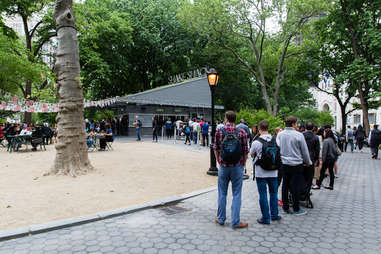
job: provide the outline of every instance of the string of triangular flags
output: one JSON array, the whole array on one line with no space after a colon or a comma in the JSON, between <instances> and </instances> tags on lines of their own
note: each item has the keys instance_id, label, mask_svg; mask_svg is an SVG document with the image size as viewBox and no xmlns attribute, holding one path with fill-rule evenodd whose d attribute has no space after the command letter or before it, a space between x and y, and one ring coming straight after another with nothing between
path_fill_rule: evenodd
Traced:
<instances>
[{"instance_id":1,"label":"string of triangular flags","mask_svg":"<svg viewBox=\"0 0 381 254\"><path fill-rule=\"evenodd\" d=\"M12 95L4 91L0 91L0 94L3 99L0 102L0 110L18 112L38 112L42 113L57 112L59 111L58 103L49 103L30 100L27 100L23 98L20 98L16 95ZM103 108L116 103L118 98L117 96L112 98L104 99L96 101L90 101L84 100L84 107L86 108L95 107L99 107Z\"/></svg>"}]
</instances>

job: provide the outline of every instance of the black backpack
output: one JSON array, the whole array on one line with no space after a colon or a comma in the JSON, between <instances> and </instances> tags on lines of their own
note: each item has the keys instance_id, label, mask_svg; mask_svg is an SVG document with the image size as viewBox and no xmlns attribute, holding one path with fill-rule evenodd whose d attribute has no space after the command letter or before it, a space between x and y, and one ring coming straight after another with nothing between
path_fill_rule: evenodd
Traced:
<instances>
[{"instance_id":1,"label":"black backpack","mask_svg":"<svg viewBox=\"0 0 381 254\"><path fill-rule=\"evenodd\" d=\"M377 145L378 143L378 145L381 144L381 131L377 129L378 130L373 130L371 133L371 140L370 140L373 147L373 143Z\"/></svg>"},{"instance_id":2,"label":"black backpack","mask_svg":"<svg viewBox=\"0 0 381 254\"><path fill-rule=\"evenodd\" d=\"M235 164L239 162L242 156L242 152L241 143L238 137L239 129L237 128L234 132L228 133L224 128L220 128L224 135L224 138L222 144L221 153L221 157L222 161L228 164Z\"/></svg>"},{"instance_id":3,"label":"black backpack","mask_svg":"<svg viewBox=\"0 0 381 254\"><path fill-rule=\"evenodd\" d=\"M263 170L268 170L268 171L281 169L280 168L281 164L280 151L279 147L276 143L276 140L274 136L270 141L267 141L261 138L257 139L262 145L262 153L261 158L257 159L256 163L255 164L260 166Z\"/></svg>"}]
</instances>

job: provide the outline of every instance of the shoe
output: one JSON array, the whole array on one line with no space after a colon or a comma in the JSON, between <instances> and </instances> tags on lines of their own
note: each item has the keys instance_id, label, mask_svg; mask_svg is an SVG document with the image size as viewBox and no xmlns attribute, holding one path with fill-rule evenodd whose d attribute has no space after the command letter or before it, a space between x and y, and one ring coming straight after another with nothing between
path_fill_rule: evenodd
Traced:
<instances>
[{"instance_id":1,"label":"shoe","mask_svg":"<svg viewBox=\"0 0 381 254\"><path fill-rule=\"evenodd\" d=\"M278 205L279 207L283 207L283 203L282 200L278 200Z\"/></svg>"},{"instance_id":2,"label":"shoe","mask_svg":"<svg viewBox=\"0 0 381 254\"><path fill-rule=\"evenodd\" d=\"M301 209L297 210L299 211L294 211L293 214L297 216L306 215L307 213L307 212Z\"/></svg>"},{"instance_id":3,"label":"shoe","mask_svg":"<svg viewBox=\"0 0 381 254\"><path fill-rule=\"evenodd\" d=\"M329 190L333 190L333 187L329 186L324 186L324 188Z\"/></svg>"},{"instance_id":4,"label":"shoe","mask_svg":"<svg viewBox=\"0 0 381 254\"><path fill-rule=\"evenodd\" d=\"M243 228L244 228L248 227L248 223L241 222L238 226L232 228L238 229Z\"/></svg>"},{"instance_id":5,"label":"shoe","mask_svg":"<svg viewBox=\"0 0 381 254\"><path fill-rule=\"evenodd\" d=\"M314 190L319 190L320 188L320 186L316 185L315 185L311 188Z\"/></svg>"},{"instance_id":6,"label":"shoe","mask_svg":"<svg viewBox=\"0 0 381 254\"><path fill-rule=\"evenodd\" d=\"M272 217L271 220L274 221L278 221L282 219L282 217L280 216L276 216L278 217Z\"/></svg>"},{"instance_id":7,"label":"shoe","mask_svg":"<svg viewBox=\"0 0 381 254\"><path fill-rule=\"evenodd\" d=\"M225 225L223 224L225 223L220 223L218 219L219 218L215 218L216 225L217 224L221 226Z\"/></svg>"},{"instance_id":8,"label":"shoe","mask_svg":"<svg viewBox=\"0 0 381 254\"><path fill-rule=\"evenodd\" d=\"M283 207L283 212L287 214L292 214L293 212L288 209L284 209Z\"/></svg>"},{"instance_id":9,"label":"shoe","mask_svg":"<svg viewBox=\"0 0 381 254\"><path fill-rule=\"evenodd\" d=\"M257 222L260 224L266 224L267 225L271 223L268 221L266 221L262 218L258 219L257 218Z\"/></svg>"}]
</instances>

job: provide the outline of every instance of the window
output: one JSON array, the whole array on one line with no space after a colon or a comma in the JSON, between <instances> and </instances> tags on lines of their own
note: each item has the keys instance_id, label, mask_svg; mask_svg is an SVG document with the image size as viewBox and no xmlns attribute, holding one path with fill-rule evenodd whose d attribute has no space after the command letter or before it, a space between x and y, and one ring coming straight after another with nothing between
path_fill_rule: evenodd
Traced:
<instances>
[{"instance_id":1,"label":"window","mask_svg":"<svg viewBox=\"0 0 381 254\"><path fill-rule=\"evenodd\" d=\"M376 124L376 113L370 113L368 117L369 117L369 124Z\"/></svg>"},{"instance_id":2,"label":"window","mask_svg":"<svg viewBox=\"0 0 381 254\"><path fill-rule=\"evenodd\" d=\"M355 114L353 117L353 123L356 124L360 124L361 122L361 116L359 114Z\"/></svg>"}]
</instances>

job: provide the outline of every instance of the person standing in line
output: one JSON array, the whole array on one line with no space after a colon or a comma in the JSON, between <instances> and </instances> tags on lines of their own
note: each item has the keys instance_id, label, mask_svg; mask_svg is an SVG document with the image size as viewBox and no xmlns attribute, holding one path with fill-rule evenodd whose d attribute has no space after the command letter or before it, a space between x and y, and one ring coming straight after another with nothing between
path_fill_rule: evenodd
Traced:
<instances>
[{"instance_id":1,"label":"person standing in line","mask_svg":"<svg viewBox=\"0 0 381 254\"><path fill-rule=\"evenodd\" d=\"M158 142L158 137L157 133L158 129L158 122L156 118L154 117L152 117L152 127L153 135L152 133L153 138L152 142Z\"/></svg>"},{"instance_id":2,"label":"person standing in line","mask_svg":"<svg viewBox=\"0 0 381 254\"><path fill-rule=\"evenodd\" d=\"M368 140L368 143L371 149L372 159L377 159L378 157L378 153L379 147L381 143L381 131L379 130L378 129L378 125L376 124L375 123L374 128L370 133Z\"/></svg>"},{"instance_id":3,"label":"person standing in line","mask_svg":"<svg viewBox=\"0 0 381 254\"><path fill-rule=\"evenodd\" d=\"M202 131L202 144L204 147L206 143L206 146L209 146L209 126L208 122L205 121L202 125L201 127Z\"/></svg>"},{"instance_id":4,"label":"person standing in line","mask_svg":"<svg viewBox=\"0 0 381 254\"><path fill-rule=\"evenodd\" d=\"M345 153L347 150L347 144L350 144L351 148L351 152L353 153L354 149L354 132L351 128L350 126L347 126L346 134L346 138Z\"/></svg>"},{"instance_id":5,"label":"person standing in line","mask_svg":"<svg viewBox=\"0 0 381 254\"><path fill-rule=\"evenodd\" d=\"M141 141L141 131L142 123L139 119L139 116L136 115L134 124L135 126L137 137L137 141Z\"/></svg>"},{"instance_id":6,"label":"person standing in line","mask_svg":"<svg viewBox=\"0 0 381 254\"><path fill-rule=\"evenodd\" d=\"M331 190L333 190L335 176L333 168L334 168L334 164L337 160L338 156L337 151L337 142L333 133L331 129L326 129L324 132L324 136L325 138L323 142L322 157L323 165L320 173L320 177L313 189L320 189L322 182L324 178L325 170L328 168L330 176L330 181L329 186L324 186L324 188Z\"/></svg>"},{"instance_id":7,"label":"person standing in line","mask_svg":"<svg viewBox=\"0 0 381 254\"><path fill-rule=\"evenodd\" d=\"M187 144L189 141L189 145L191 145L191 141L190 137L191 133L191 126L190 128L189 123L186 123L184 128L185 136L186 134L186 139L184 144Z\"/></svg>"},{"instance_id":8,"label":"person standing in line","mask_svg":"<svg viewBox=\"0 0 381 254\"><path fill-rule=\"evenodd\" d=\"M282 191L283 211L286 213L291 213L289 210L289 201L288 192L291 191L293 202L293 214L298 215L305 215L307 212L301 209L299 205L301 190L300 191L303 174L303 163L308 166L312 165L309 154L307 145L303 134L297 131L297 118L292 116L286 118L285 123L286 127L283 131L279 133L276 140L278 145L280 148L282 167L283 180Z\"/></svg>"},{"instance_id":9,"label":"person standing in line","mask_svg":"<svg viewBox=\"0 0 381 254\"><path fill-rule=\"evenodd\" d=\"M282 171L280 168L278 171L278 175L277 180L278 178L277 184L278 182L277 188L278 190L280 186L282 181ZM275 129L274 127L274 135L275 141L277 136L281 131L282 131L284 130L280 127L276 127ZM281 199L278 199L278 206L283 207L283 203Z\"/></svg>"},{"instance_id":10,"label":"person standing in line","mask_svg":"<svg viewBox=\"0 0 381 254\"><path fill-rule=\"evenodd\" d=\"M192 124L193 140L194 144L197 144L198 134L198 130L199 122L198 124L197 119L194 119L193 126Z\"/></svg>"},{"instance_id":11,"label":"person standing in line","mask_svg":"<svg viewBox=\"0 0 381 254\"><path fill-rule=\"evenodd\" d=\"M248 152L247 135L244 130L240 130L235 126L236 116L235 111L227 111L225 114L225 123L224 127L216 131L214 148L214 152L219 164L218 177L218 208L217 215L215 222L220 225L224 225L226 218L226 201L229 183L230 181L232 184L232 191L233 197L231 209L232 225L233 228L244 228L248 227L248 223L240 222L240 216L241 200L243 177L243 165L246 161Z\"/></svg>"},{"instance_id":12,"label":"person standing in line","mask_svg":"<svg viewBox=\"0 0 381 254\"><path fill-rule=\"evenodd\" d=\"M254 159L253 164L255 171L256 180L259 196L259 202L262 214L261 218L257 219L257 222L261 224L270 224L270 220L275 221L282 219L278 214L278 169L274 170L266 170L261 167L260 163L256 163L263 158L263 145L269 146L271 141L275 144L275 139L270 135L268 131L269 127L269 123L263 119L259 124L260 138L254 141L250 149L250 156ZM270 202L270 211L269 208L269 204L267 196L267 186L269 190Z\"/></svg>"},{"instance_id":13,"label":"person standing in line","mask_svg":"<svg viewBox=\"0 0 381 254\"><path fill-rule=\"evenodd\" d=\"M362 153L362 150L365 137L365 132L362 126L363 125L359 125L358 127L355 135L357 146L360 152Z\"/></svg>"},{"instance_id":14,"label":"person standing in line","mask_svg":"<svg viewBox=\"0 0 381 254\"><path fill-rule=\"evenodd\" d=\"M170 118L168 118L165 124L166 133L167 139L170 139L171 138L172 128L172 122Z\"/></svg>"},{"instance_id":15,"label":"person standing in line","mask_svg":"<svg viewBox=\"0 0 381 254\"><path fill-rule=\"evenodd\" d=\"M311 161L312 161L312 165L310 166L305 167L304 171L305 175L305 179L307 180L307 186L305 191L309 193L311 189L313 179L314 175L314 169L318 162L320 153L320 142L318 137L312 131L314 126L312 122L308 122L306 125L306 131L303 132L308 149Z\"/></svg>"}]
</instances>

